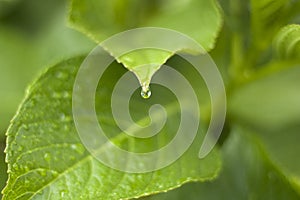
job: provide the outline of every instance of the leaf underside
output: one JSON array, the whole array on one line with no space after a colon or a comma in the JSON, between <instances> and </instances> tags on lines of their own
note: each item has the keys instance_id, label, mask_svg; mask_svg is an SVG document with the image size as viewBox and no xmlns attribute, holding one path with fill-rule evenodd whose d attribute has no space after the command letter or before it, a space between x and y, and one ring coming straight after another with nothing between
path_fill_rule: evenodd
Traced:
<instances>
[{"instance_id":1,"label":"leaf underside","mask_svg":"<svg viewBox=\"0 0 300 200\"><path fill-rule=\"evenodd\" d=\"M69 22L71 26L89 36L97 42L102 42L109 37L120 32L125 31L129 29L143 27L157 27L171 29L185 34L193 39L197 42L207 51L211 50L214 46L217 35L221 28L222 20L218 4L215 0L210 0L172 1L170 0L162 1L132 0L122 1L124 0L110 1L94 0L90 1L72 0L69 17ZM140 49L115 58L137 76L141 84L149 85L152 75L173 55L182 49L171 50L171 52L157 49ZM135 69L142 64L156 63L154 66L148 66L150 73L140 73L140 69ZM110 48L105 48L114 56L116 49Z\"/></svg>"}]
</instances>

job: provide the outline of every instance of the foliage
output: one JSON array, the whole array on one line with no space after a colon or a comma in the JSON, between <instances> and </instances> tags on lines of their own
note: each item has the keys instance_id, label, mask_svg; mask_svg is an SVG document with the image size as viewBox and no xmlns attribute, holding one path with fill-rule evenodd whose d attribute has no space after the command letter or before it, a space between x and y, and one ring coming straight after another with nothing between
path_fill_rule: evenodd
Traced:
<instances>
[{"instance_id":1,"label":"foliage","mask_svg":"<svg viewBox=\"0 0 300 200\"><path fill-rule=\"evenodd\" d=\"M210 115L208 108L201 118L202 129L198 133L196 141L182 157L170 166L154 172L141 174L124 173L107 167L95 159L83 146L76 131L72 115L72 89L77 71L88 51L95 43L62 26L59 3L55 1L51 5L59 11L54 15L36 12L42 16L58 16L53 24L49 22L38 35L40 39L30 39L11 27L29 27L30 35L43 24L49 21L50 17L41 18L40 26L33 23L31 18L22 18L26 13L26 5L37 5L30 1L27 3L21 2L0 3L1 18L0 41L4 48L0 61L1 66L11 66L1 73L1 91L2 103L1 111L6 119L10 116L20 98L24 85L42 64L57 61L57 64L50 67L31 85L7 132L6 157L9 178L3 193L3 199L129 199L133 198L154 199L300 199L300 163L298 159L300 134L300 63L300 8L300 2L292 0L226 0L218 2L213 0L163 0L117 0L109 1L93 0L89 1L71 0L68 19L70 25L98 43L118 32L137 27L154 26L174 29L188 35L197 41L210 53L220 70L226 85L228 100L228 110L225 128L218 146L204 159L198 160L197 155ZM133 67L146 61L157 63L151 74L141 78L150 81L153 73L159 73L159 67L166 63L187 76L193 74L188 63L176 56L174 52L166 52L159 50L140 50L115 58L118 62L112 63L97 89L96 98L96 107L98 119L108 131L110 139L117 145L130 151L147 152L164 145L173 137L172 133L177 129L180 116L178 102L174 101L175 95L153 84L153 95L147 102L139 97L139 90L135 92L130 103L135 121L148 120L146 113L151 104L158 102L170 110L175 110L159 135L147 140L128 137L117 128L111 114L109 97L114 85L122 74L128 69L139 75ZM192 76L201 108L210 105L204 82L194 82L200 78ZM15 81L10 81L9 76L17 71ZM6 172L0 172L2 180L6 179ZM19 13L19 18L13 18L14 12ZM113 56L115 49L107 49ZM1 171L5 168L4 163L0 163ZM58 58L64 59L58 62Z\"/></svg>"}]
</instances>

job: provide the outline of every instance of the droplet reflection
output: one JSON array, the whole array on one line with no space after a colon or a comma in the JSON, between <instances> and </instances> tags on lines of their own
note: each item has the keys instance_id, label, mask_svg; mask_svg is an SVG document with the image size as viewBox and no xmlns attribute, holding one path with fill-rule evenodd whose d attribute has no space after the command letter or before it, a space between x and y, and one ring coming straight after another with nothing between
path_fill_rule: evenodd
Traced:
<instances>
[{"instance_id":1,"label":"droplet reflection","mask_svg":"<svg viewBox=\"0 0 300 200\"><path fill-rule=\"evenodd\" d=\"M143 84L141 92L141 96L145 99L146 99L150 98L151 94L151 91L149 86L147 85L148 86L144 85Z\"/></svg>"}]
</instances>

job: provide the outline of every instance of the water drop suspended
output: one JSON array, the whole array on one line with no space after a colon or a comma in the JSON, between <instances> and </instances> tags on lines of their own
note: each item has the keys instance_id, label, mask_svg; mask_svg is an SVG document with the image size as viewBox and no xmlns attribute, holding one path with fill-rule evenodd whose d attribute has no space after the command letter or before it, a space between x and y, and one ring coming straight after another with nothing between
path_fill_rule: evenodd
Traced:
<instances>
[{"instance_id":1,"label":"water drop suspended","mask_svg":"<svg viewBox=\"0 0 300 200\"><path fill-rule=\"evenodd\" d=\"M145 99L151 98L150 97L151 95L151 91L149 86L147 85L143 85L142 88L141 92L141 96Z\"/></svg>"},{"instance_id":2,"label":"water drop suspended","mask_svg":"<svg viewBox=\"0 0 300 200\"><path fill-rule=\"evenodd\" d=\"M49 153L45 153L44 157L45 161L50 162L51 158L50 154Z\"/></svg>"},{"instance_id":3,"label":"water drop suspended","mask_svg":"<svg viewBox=\"0 0 300 200\"><path fill-rule=\"evenodd\" d=\"M19 168L18 164L16 163L14 163L13 166L13 168L17 171Z\"/></svg>"}]
</instances>

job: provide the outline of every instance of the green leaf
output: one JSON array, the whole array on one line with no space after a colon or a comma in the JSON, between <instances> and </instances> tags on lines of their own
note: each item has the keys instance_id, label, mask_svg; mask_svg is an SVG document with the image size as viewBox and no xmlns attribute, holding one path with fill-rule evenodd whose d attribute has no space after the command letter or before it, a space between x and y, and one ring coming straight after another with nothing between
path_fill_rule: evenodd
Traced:
<instances>
[{"instance_id":1,"label":"green leaf","mask_svg":"<svg viewBox=\"0 0 300 200\"><path fill-rule=\"evenodd\" d=\"M129 0L104 1L98 0L86 1L76 0L72 0L69 21L71 26L85 33L96 41L101 42L114 34L133 28L150 26L153 27L159 27L171 29L178 31L189 36L198 42L207 52L213 48L218 33L221 27L221 14L216 0L196 0L186 1L182 0L176 1L169 0L165 1ZM142 85L148 85L152 76L168 58L181 49L171 52L155 49L141 49L121 56L116 59L124 65L124 66L136 74ZM142 69L137 67L144 64L146 60L149 62L145 64L154 63L156 65ZM110 48L105 48L114 56L116 49Z\"/></svg>"},{"instance_id":2,"label":"green leaf","mask_svg":"<svg viewBox=\"0 0 300 200\"><path fill-rule=\"evenodd\" d=\"M5 161L4 146L5 148L5 141L6 140L2 139L0 141L0 191L1 189L1 192L4 187L6 183L7 177L7 167ZM2 197L1 193L0 195L0 199Z\"/></svg>"},{"instance_id":3,"label":"green leaf","mask_svg":"<svg viewBox=\"0 0 300 200\"><path fill-rule=\"evenodd\" d=\"M290 0L279 0L275 1L271 0L251 0L251 12L252 10L251 19L251 23L253 38L256 44L262 49L267 47L272 40L274 36L281 27L290 20L294 13L290 11L293 6L297 6L298 2Z\"/></svg>"},{"instance_id":4,"label":"green leaf","mask_svg":"<svg viewBox=\"0 0 300 200\"><path fill-rule=\"evenodd\" d=\"M5 132L23 97L26 87L29 83L44 67L57 62L64 58L89 52L95 45L95 44L83 35L72 29L66 27L64 23L65 13L65 3L60 3L57 5L52 5L52 7L58 7L58 8L51 10L52 15L47 17L48 21L44 20L41 24L47 24L47 28L43 26L39 28L39 32L33 36L20 31L18 26L14 27L12 24L8 25L4 22L0 21L0 64L1 68L0 79L0 92L1 100L0 109L1 113L0 128L0 138L4 138ZM36 11L33 5L38 6L35 1L23 1L23 6L25 7L22 12L29 12L36 18L44 18L42 17L37 17L40 12L43 13L43 7L38 7L39 11ZM25 19L22 15L24 21L28 21L30 19ZM33 19L31 23L36 23ZM20 18L19 14L16 19ZM51 4L55 4L54 0Z\"/></svg>"},{"instance_id":5,"label":"green leaf","mask_svg":"<svg viewBox=\"0 0 300 200\"><path fill-rule=\"evenodd\" d=\"M265 149L267 155L272 162L295 186L299 191L300 181L300 163L298 157L300 150L298 142L300 139L300 129L299 125L300 117L300 78L299 80L300 68L298 64L282 70L267 76L263 79L261 78L242 87L233 93L229 107L231 118L237 122L242 124L255 132L260 140L261 144Z\"/></svg>"},{"instance_id":6,"label":"green leaf","mask_svg":"<svg viewBox=\"0 0 300 200\"><path fill-rule=\"evenodd\" d=\"M0 109L1 113L0 128L0 192L4 187L7 180L7 166L4 160L5 136L5 132L23 97L27 85L37 74L45 66L57 61L63 57L67 57L88 52L95 44L79 33L69 28L65 27L64 23L65 13L65 2L50 1L51 3L43 1L20 1L6 2L0 1L0 63L1 68L0 79L0 92L1 100ZM26 26L28 20L37 30L33 30L32 26ZM21 30L19 23L26 27L26 30ZM35 33L28 35L26 31ZM12 16L15 20L11 20ZM2 196L0 193L0 200Z\"/></svg>"},{"instance_id":7,"label":"green leaf","mask_svg":"<svg viewBox=\"0 0 300 200\"><path fill-rule=\"evenodd\" d=\"M11 11L14 6L15 6L16 2L15 0L11 1L13 0L7 0L5 1L0 1L0 18L1 18L7 14L7 13Z\"/></svg>"},{"instance_id":8,"label":"green leaf","mask_svg":"<svg viewBox=\"0 0 300 200\"><path fill-rule=\"evenodd\" d=\"M298 160L300 149L298 142L300 138L300 125L290 125L292 126L282 129L277 130L279 131L269 131L258 129L254 129L261 140L262 145L267 153L270 159L273 163L275 167L279 169L287 178L298 192L300 195L300 163Z\"/></svg>"},{"instance_id":9,"label":"green leaf","mask_svg":"<svg viewBox=\"0 0 300 200\"><path fill-rule=\"evenodd\" d=\"M273 26L278 26L278 20L281 20L283 10L285 6L290 0L280 0L276 1L268 0L260 0L262 1L256 0L251 0L252 18L252 27L254 31L258 31L255 33L258 34L264 32L268 32L272 31L273 33ZM270 24L271 26L271 30L266 30L265 28L269 26Z\"/></svg>"},{"instance_id":10,"label":"green leaf","mask_svg":"<svg viewBox=\"0 0 300 200\"><path fill-rule=\"evenodd\" d=\"M125 173L106 167L97 160L85 149L78 136L72 117L72 91L76 73L84 58L75 58L60 63L51 68L38 79L31 87L23 103L13 121L7 134L8 138L7 155L9 174L8 184L4 191L4 199L122 199L132 198L164 191L178 187L188 181L203 181L215 178L220 168L220 158L217 150L212 151L206 158L200 160L197 156L203 136L203 131L197 137L194 143L182 157L171 165L165 168L151 173L135 174ZM179 117L178 112L174 114L158 136L151 140L137 139L127 137L117 128L111 114L109 98L115 83L127 70L115 62L109 68L101 79L96 95L96 108L99 120L113 142L123 148L139 152L150 151L154 148L162 146L172 138L172 131L177 129ZM162 92L163 88L156 87L152 97L146 101L142 99L137 90L132 99L133 119L144 119L147 114L147 105L161 99L167 107L174 104L172 93Z\"/></svg>"},{"instance_id":11,"label":"green leaf","mask_svg":"<svg viewBox=\"0 0 300 200\"><path fill-rule=\"evenodd\" d=\"M123 1L119 0L107 2L98 0L86 1L72 0L69 21L72 27L80 30L93 38L98 42L100 42L114 34L133 28L148 26L154 26L173 29L188 35L193 38L203 46L207 50L212 49L218 32L221 27L221 15L216 1L212 0L205 1L203 0L197 0L185 1L181 0L176 2L171 0L163 1L129 0Z\"/></svg>"},{"instance_id":12,"label":"green leaf","mask_svg":"<svg viewBox=\"0 0 300 200\"><path fill-rule=\"evenodd\" d=\"M229 24L235 21L237 21L243 24L239 26L239 34L234 35L232 47L233 57L233 66L231 72L235 77L239 77L241 72L242 74L251 73L252 69L263 65L272 59L271 44L275 36L282 27L287 24L292 23L295 21L300 9L300 1L288 0L252 0L248 1L238 0L233 0L232 4L237 5L233 7L240 13L246 13L242 15L237 16L235 20L230 19ZM243 7L241 9L236 2L242 3ZM242 78L233 78L236 79L244 79Z\"/></svg>"},{"instance_id":13,"label":"green leaf","mask_svg":"<svg viewBox=\"0 0 300 200\"><path fill-rule=\"evenodd\" d=\"M274 50L276 54L277 57L281 59L291 59L300 58L300 25L294 24L283 27L277 35L274 42Z\"/></svg>"},{"instance_id":14,"label":"green leaf","mask_svg":"<svg viewBox=\"0 0 300 200\"><path fill-rule=\"evenodd\" d=\"M144 199L151 200L166 200L170 199L175 200L185 199L187 196L189 200L207 199L212 200L217 200L222 199L226 200L239 199L266 199L279 200L286 199L293 200L299 199L299 195L294 191L285 178L278 173L263 156L263 152L259 145L257 145L256 139L247 131L243 128L239 127L235 127L228 139L222 147L222 151L224 166L222 171L217 179L212 182L200 183L190 183L185 185L178 189L168 192L169 193L155 195Z\"/></svg>"}]
</instances>

